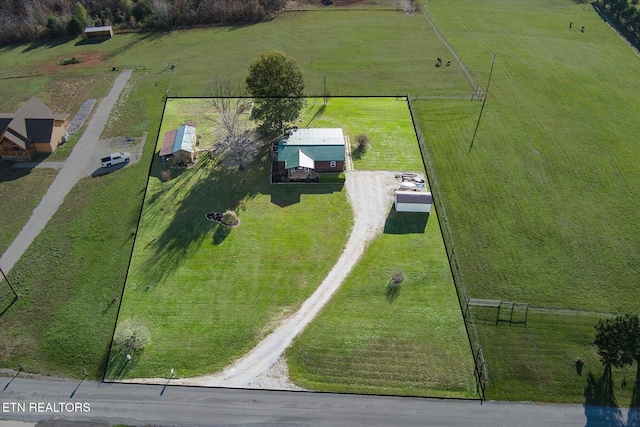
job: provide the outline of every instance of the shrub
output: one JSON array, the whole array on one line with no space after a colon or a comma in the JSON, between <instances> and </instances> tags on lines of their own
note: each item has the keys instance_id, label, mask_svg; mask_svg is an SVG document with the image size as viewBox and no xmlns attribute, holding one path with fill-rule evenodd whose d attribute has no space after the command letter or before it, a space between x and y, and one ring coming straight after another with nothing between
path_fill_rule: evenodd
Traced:
<instances>
[{"instance_id":1,"label":"shrub","mask_svg":"<svg viewBox=\"0 0 640 427\"><path fill-rule=\"evenodd\" d=\"M133 353L144 348L149 343L150 337L150 330L141 322L140 322L127 319L118 324L115 332L113 341L115 346L119 348Z\"/></svg>"},{"instance_id":2,"label":"shrub","mask_svg":"<svg viewBox=\"0 0 640 427\"><path fill-rule=\"evenodd\" d=\"M365 150L371 147L371 142L369 138L366 134L360 134L355 137L356 147L356 149L363 150Z\"/></svg>"},{"instance_id":3,"label":"shrub","mask_svg":"<svg viewBox=\"0 0 640 427\"><path fill-rule=\"evenodd\" d=\"M234 211L228 210L224 212L222 220L224 224L230 226L237 225L239 221L237 214Z\"/></svg>"}]
</instances>

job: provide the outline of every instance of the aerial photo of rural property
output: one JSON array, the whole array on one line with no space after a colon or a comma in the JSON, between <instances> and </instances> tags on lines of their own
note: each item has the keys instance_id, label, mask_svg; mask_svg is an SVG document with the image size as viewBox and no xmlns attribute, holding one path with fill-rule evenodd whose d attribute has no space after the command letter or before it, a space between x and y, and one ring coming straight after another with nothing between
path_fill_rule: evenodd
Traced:
<instances>
[{"instance_id":1,"label":"aerial photo of rural property","mask_svg":"<svg viewBox=\"0 0 640 427\"><path fill-rule=\"evenodd\" d=\"M640 426L640 6L637 0L104 0L53 1L0 1L0 420L9 426L278 425L503 425Z\"/></svg>"}]
</instances>

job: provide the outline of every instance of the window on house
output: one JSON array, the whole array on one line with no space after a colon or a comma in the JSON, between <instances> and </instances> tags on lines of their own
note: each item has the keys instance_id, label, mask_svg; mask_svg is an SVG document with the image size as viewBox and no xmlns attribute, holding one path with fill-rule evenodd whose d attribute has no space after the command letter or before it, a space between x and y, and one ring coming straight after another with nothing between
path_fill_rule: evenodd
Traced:
<instances>
[{"instance_id":1,"label":"window on house","mask_svg":"<svg viewBox=\"0 0 640 427\"><path fill-rule=\"evenodd\" d=\"M331 161L330 163L330 167L332 168L336 167L336 161Z\"/></svg>"}]
</instances>

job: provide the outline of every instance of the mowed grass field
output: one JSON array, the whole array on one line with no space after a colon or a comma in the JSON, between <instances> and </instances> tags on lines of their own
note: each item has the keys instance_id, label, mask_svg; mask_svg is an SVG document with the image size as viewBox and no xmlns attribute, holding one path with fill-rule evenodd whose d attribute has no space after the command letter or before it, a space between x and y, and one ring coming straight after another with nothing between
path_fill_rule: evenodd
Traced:
<instances>
[{"instance_id":1,"label":"mowed grass field","mask_svg":"<svg viewBox=\"0 0 640 427\"><path fill-rule=\"evenodd\" d=\"M100 178L86 178L77 184L56 213L8 275L21 298L15 301L8 287L3 282L0 291L0 367L14 369L20 361L26 372L64 377L82 378L84 368L92 379L102 379L107 363L107 358L137 226L153 145L148 144L139 163ZM134 74L137 83L122 101L122 114L127 117L135 115L138 125L151 129L159 124L163 105L162 101L163 89L154 85L156 76ZM39 196L31 193L41 188L45 189L53 178L47 169L36 169L26 176L0 184L3 192L7 188L11 192L3 200L2 209L13 210L20 199L16 196L31 194L29 203L37 203ZM19 215L12 212L12 216L26 222L30 214L24 202L25 212ZM115 120L111 125L117 127L119 122ZM18 233L23 225L14 227ZM108 127L105 132L116 132Z\"/></svg>"},{"instance_id":2,"label":"mowed grass field","mask_svg":"<svg viewBox=\"0 0 640 427\"><path fill-rule=\"evenodd\" d=\"M412 122L405 98L367 98L349 97L347 98L331 98L325 106L322 98L311 98L307 100L306 106L297 122L300 127L339 127L343 129L344 134L349 136L352 148L352 153L356 152L356 136L360 134L368 135L372 146L359 156L354 154L354 169L359 170L374 170L423 171L424 169Z\"/></svg>"},{"instance_id":3,"label":"mowed grass field","mask_svg":"<svg viewBox=\"0 0 640 427\"><path fill-rule=\"evenodd\" d=\"M496 327L485 323L478 326L490 373L490 380L487 397L500 399L584 402L584 391L589 385L586 376L576 378L574 361L581 356L597 378L601 374L593 346L594 324L605 313L639 313L640 301L637 287L640 247L640 222L636 202L640 193L637 171L640 160L638 111L640 106L639 58L586 6L565 2L454 2L435 0L426 5L430 15L480 81L487 81L493 52L497 53L488 100L473 148L471 142L479 109L460 101L421 100L414 103L439 186L439 191L453 235L454 247L470 297L518 301L553 309L565 308L595 312L580 321L578 330L558 327ZM616 382L625 374L614 370Z\"/></svg>"},{"instance_id":4,"label":"mowed grass field","mask_svg":"<svg viewBox=\"0 0 640 427\"><path fill-rule=\"evenodd\" d=\"M470 144L477 115L467 115L467 108L429 110L426 102L420 118L450 219L454 223L456 248L471 296L527 302L540 306L584 309L607 312L637 312L640 307L637 279L640 268L640 216L636 215L640 187L637 172L640 161L640 123L636 117L640 107L640 60L595 14L569 2L557 2L553 8L546 2L477 3L434 0L428 7L447 38L474 69L489 69L492 51L498 53L489 96L473 149ZM586 26L584 34L575 29L576 24ZM574 30L567 28L573 20Z\"/></svg>"},{"instance_id":5,"label":"mowed grass field","mask_svg":"<svg viewBox=\"0 0 640 427\"><path fill-rule=\"evenodd\" d=\"M291 378L295 383L310 389L335 392L365 393L442 397L477 398L473 370L473 361L437 218L434 211L429 214L391 212L384 232L371 244L354 270L318 317L294 342L287 352ZM397 290L388 286L392 276L396 272L404 273L404 280Z\"/></svg>"},{"instance_id":6,"label":"mowed grass field","mask_svg":"<svg viewBox=\"0 0 640 427\"><path fill-rule=\"evenodd\" d=\"M151 342L122 369L121 354L114 347L106 377L113 380L121 377L164 376L173 367L186 377L216 371L243 355L300 305L321 281L340 255L352 223L352 214L342 185L268 185L268 160L258 158L244 171L230 170L203 156L196 167L179 173L167 183L159 179L162 163L154 162L118 323L132 322L145 325L151 332ZM342 366L345 376L336 382L335 370L318 374L311 383L299 369L292 379L311 389L408 395L473 397L471 356L437 221L434 215L427 235L425 231L427 215L410 215L410 225L405 224L406 218L391 218L382 246L370 252L360 270L378 279L364 292L372 298L358 301L365 308L378 310L385 320L373 323L367 315L357 321L371 333L349 337L348 328L342 328L343 338L351 342L351 354L331 354L336 347L326 347L322 363L346 357L350 366ZM412 128L406 104L392 99L331 99L321 115L332 126L338 126L341 118L348 124L358 123L362 113L355 107L351 116L347 104L370 112L381 118L384 112L395 111L397 123L389 116L380 128ZM209 101L200 99L169 99L160 134L202 114ZM204 212L236 209L242 221L239 228L227 230L204 220ZM384 297L389 268L406 268L407 280L393 304ZM398 251L402 246L419 250L427 265L408 258L393 266L384 264L385 253ZM313 328L321 340L338 336L332 324ZM326 315L330 321L348 325L352 320L342 309ZM416 150L415 138L397 138L395 150ZM296 345L297 352L317 352L305 339ZM396 349L385 357L378 357L388 343ZM353 285L360 289L364 279L357 275ZM203 141L213 129L203 126ZM365 355L378 364L361 363ZM396 365L400 360L406 368L399 373ZM312 114L314 107L310 100L306 114Z\"/></svg>"},{"instance_id":7,"label":"mowed grass field","mask_svg":"<svg viewBox=\"0 0 640 427\"><path fill-rule=\"evenodd\" d=\"M205 154L193 168L181 171L172 170L173 177L167 183L160 179L162 160L155 156L118 322L128 319L145 323L152 333L150 343L125 372L108 370L107 376L163 376L173 367L184 377L217 371L248 351L310 295L336 261L347 238L352 221L351 211L342 185L269 185L270 165L265 148L245 169L227 168ZM176 99L167 103L161 134L187 121L200 118L194 111L194 102L206 106L207 100L196 101ZM227 208L236 211L242 222L238 228L228 229L206 220L205 213L212 211L224 212Z\"/></svg>"},{"instance_id":8,"label":"mowed grass field","mask_svg":"<svg viewBox=\"0 0 640 427\"><path fill-rule=\"evenodd\" d=\"M163 32L152 32L117 34L111 39L98 44L78 44L81 38L23 45L11 45L0 49L3 59L0 69L0 77L17 76L42 72L46 73L88 68L105 71L114 66L143 66L150 70L166 70L173 75L167 88L172 96L208 96L207 84L214 78L222 78L243 84L250 63L260 52L276 49L296 59L304 75L308 95L322 95L325 77L331 95L347 95L351 96L411 94L466 95L472 91L460 69L454 62L451 67L438 69L434 67L436 57L445 55L446 50L420 14L409 16L399 11L314 11L295 13L284 13L269 22L238 27L222 27ZM57 64L61 61L72 56L87 57L86 63L64 67ZM167 68L169 63L176 66L171 72Z\"/></svg>"}]
</instances>

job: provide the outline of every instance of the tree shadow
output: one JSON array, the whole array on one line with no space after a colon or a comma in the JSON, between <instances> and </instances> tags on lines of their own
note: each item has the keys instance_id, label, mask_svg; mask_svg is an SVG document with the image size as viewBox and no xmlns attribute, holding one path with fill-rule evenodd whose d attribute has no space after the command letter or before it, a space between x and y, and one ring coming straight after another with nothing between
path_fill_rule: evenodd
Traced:
<instances>
[{"instance_id":1,"label":"tree shadow","mask_svg":"<svg viewBox=\"0 0 640 427\"><path fill-rule=\"evenodd\" d=\"M72 37L66 37L60 38L50 39L39 41L29 43L23 50L24 53L29 52L36 49L43 48L54 48L70 42L76 39L75 35Z\"/></svg>"},{"instance_id":2,"label":"tree shadow","mask_svg":"<svg viewBox=\"0 0 640 427\"><path fill-rule=\"evenodd\" d=\"M271 199L271 203L283 208L295 204L300 203L302 194L327 194L341 191L344 186L344 183L312 183L308 184L298 183L292 183L286 184L274 184L268 189Z\"/></svg>"},{"instance_id":3,"label":"tree shadow","mask_svg":"<svg viewBox=\"0 0 640 427\"><path fill-rule=\"evenodd\" d=\"M605 9L601 3L595 1L590 3L593 8L601 19L606 23L611 25L624 37L626 41L638 50L640 50L640 37L629 30L627 26L611 13Z\"/></svg>"},{"instance_id":4,"label":"tree shadow","mask_svg":"<svg viewBox=\"0 0 640 427\"><path fill-rule=\"evenodd\" d=\"M107 361L104 373L104 377L103 381L107 382L119 380L128 376L128 373L137 365L144 352L144 348L136 351L131 351L121 348L116 348L112 346L109 352ZM130 355L130 359L126 357Z\"/></svg>"},{"instance_id":5,"label":"tree shadow","mask_svg":"<svg viewBox=\"0 0 640 427\"><path fill-rule=\"evenodd\" d=\"M367 151L367 148L361 145L359 145L354 149L352 151L352 157L354 160L358 160L362 159L362 158Z\"/></svg>"},{"instance_id":6,"label":"tree shadow","mask_svg":"<svg viewBox=\"0 0 640 427\"><path fill-rule=\"evenodd\" d=\"M228 209L237 212L243 210L246 201L254 198L257 194L266 192L268 188L268 173L263 153L243 170L223 166L210 156L202 156L193 167L183 171L179 179L173 179L159 195L154 196L145 202L144 208L151 219L157 216L166 215L165 210L170 211L172 216L168 226L143 249L152 249L152 254L141 268L143 280L138 284L138 288L147 289L163 282L166 278L181 262L187 253L203 244L210 238L213 244L220 245L234 230L206 220L205 214L212 211L223 212ZM180 195L181 202L177 202L171 195ZM160 158L156 157L153 162L162 163ZM163 167L154 165L153 171Z\"/></svg>"},{"instance_id":7,"label":"tree shadow","mask_svg":"<svg viewBox=\"0 0 640 427\"><path fill-rule=\"evenodd\" d=\"M613 427L626 427L621 411L617 406L613 386L614 386L611 371L611 365L605 365L602 376L598 378L590 371L587 376L587 385L584 391L585 402L584 406L585 414L587 421L586 427L604 426Z\"/></svg>"},{"instance_id":8,"label":"tree shadow","mask_svg":"<svg viewBox=\"0 0 640 427\"><path fill-rule=\"evenodd\" d=\"M117 57L117 56L130 49L139 43L145 41L152 41L171 35L171 31L161 30L154 30L152 31L144 32L140 32L133 40L121 47L109 53L107 56L109 58Z\"/></svg>"},{"instance_id":9,"label":"tree shadow","mask_svg":"<svg viewBox=\"0 0 640 427\"><path fill-rule=\"evenodd\" d=\"M393 206L392 206L388 215L385 221L384 230L384 234L419 234L425 232L427 221L428 223L429 213L425 212L397 212Z\"/></svg>"}]
</instances>

